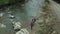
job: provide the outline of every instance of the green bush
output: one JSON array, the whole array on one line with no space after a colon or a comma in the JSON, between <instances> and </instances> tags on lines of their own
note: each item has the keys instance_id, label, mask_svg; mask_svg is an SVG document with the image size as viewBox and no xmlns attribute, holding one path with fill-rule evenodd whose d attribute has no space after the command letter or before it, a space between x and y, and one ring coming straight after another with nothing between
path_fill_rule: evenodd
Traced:
<instances>
[{"instance_id":1,"label":"green bush","mask_svg":"<svg viewBox=\"0 0 60 34\"><path fill-rule=\"evenodd\" d=\"M26 0L0 0L0 6L3 5L7 4L11 4L19 2L24 2Z\"/></svg>"},{"instance_id":2,"label":"green bush","mask_svg":"<svg viewBox=\"0 0 60 34\"><path fill-rule=\"evenodd\" d=\"M0 0L0 5L8 4L8 0Z\"/></svg>"}]
</instances>

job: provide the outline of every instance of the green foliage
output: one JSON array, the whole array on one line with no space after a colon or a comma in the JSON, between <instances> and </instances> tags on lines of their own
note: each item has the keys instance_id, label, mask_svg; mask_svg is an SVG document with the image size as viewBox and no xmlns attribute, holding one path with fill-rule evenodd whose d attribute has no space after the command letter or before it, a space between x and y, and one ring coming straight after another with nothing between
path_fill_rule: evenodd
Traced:
<instances>
[{"instance_id":1,"label":"green foliage","mask_svg":"<svg viewBox=\"0 0 60 34\"><path fill-rule=\"evenodd\" d=\"M0 0L0 5L8 4L8 0Z\"/></svg>"},{"instance_id":2,"label":"green foliage","mask_svg":"<svg viewBox=\"0 0 60 34\"><path fill-rule=\"evenodd\" d=\"M0 6L3 5L7 4L11 4L15 3L15 4L19 2L22 3L26 2L24 1L26 0L0 0Z\"/></svg>"},{"instance_id":3,"label":"green foliage","mask_svg":"<svg viewBox=\"0 0 60 34\"><path fill-rule=\"evenodd\" d=\"M21 0L9 0L9 3L15 3Z\"/></svg>"}]
</instances>

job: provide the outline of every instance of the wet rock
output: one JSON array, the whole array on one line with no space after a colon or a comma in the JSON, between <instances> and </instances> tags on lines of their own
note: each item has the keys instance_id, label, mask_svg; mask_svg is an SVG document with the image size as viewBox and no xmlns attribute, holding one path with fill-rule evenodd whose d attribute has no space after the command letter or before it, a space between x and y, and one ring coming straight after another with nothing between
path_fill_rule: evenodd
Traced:
<instances>
[{"instance_id":1,"label":"wet rock","mask_svg":"<svg viewBox=\"0 0 60 34\"><path fill-rule=\"evenodd\" d=\"M0 17L2 17L4 14L5 13L0 13Z\"/></svg>"},{"instance_id":2,"label":"wet rock","mask_svg":"<svg viewBox=\"0 0 60 34\"><path fill-rule=\"evenodd\" d=\"M16 18L15 17L13 14L9 14L9 18L12 19ZM10 12L9 11L9 13L10 13Z\"/></svg>"},{"instance_id":3,"label":"wet rock","mask_svg":"<svg viewBox=\"0 0 60 34\"><path fill-rule=\"evenodd\" d=\"M14 16L10 16L11 19L14 19L16 17Z\"/></svg>"},{"instance_id":4,"label":"wet rock","mask_svg":"<svg viewBox=\"0 0 60 34\"><path fill-rule=\"evenodd\" d=\"M15 33L17 34L29 34L29 31L28 33L27 29L24 28L19 31Z\"/></svg>"},{"instance_id":5,"label":"wet rock","mask_svg":"<svg viewBox=\"0 0 60 34\"><path fill-rule=\"evenodd\" d=\"M21 29L21 25L23 25L19 22L12 22L14 29L14 30L18 30Z\"/></svg>"}]
</instances>

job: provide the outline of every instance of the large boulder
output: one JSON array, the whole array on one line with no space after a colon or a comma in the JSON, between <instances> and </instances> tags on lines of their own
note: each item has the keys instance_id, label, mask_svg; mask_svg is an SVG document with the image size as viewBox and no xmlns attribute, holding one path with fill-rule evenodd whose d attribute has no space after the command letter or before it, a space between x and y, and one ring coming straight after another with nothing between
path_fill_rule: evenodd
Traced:
<instances>
[{"instance_id":1,"label":"large boulder","mask_svg":"<svg viewBox=\"0 0 60 34\"><path fill-rule=\"evenodd\" d=\"M12 25L13 23L14 30L18 30L21 29L21 23L19 22L13 22Z\"/></svg>"}]
</instances>

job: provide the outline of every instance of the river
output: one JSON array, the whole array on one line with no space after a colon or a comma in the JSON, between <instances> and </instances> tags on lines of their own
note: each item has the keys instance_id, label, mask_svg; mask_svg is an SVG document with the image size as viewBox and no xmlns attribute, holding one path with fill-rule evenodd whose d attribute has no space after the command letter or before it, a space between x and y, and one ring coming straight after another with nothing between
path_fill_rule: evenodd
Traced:
<instances>
[{"instance_id":1,"label":"river","mask_svg":"<svg viewBox=\"0 0 60 34\"><path fill-rule=\"evenodd\" d=\"M13 26L12 26L12 23L13 21L18 22L19 21L20 22L21 21L21 23L23 24L23 27L26 27L33 17L37 16L38 12L41 11L42 6L44 5L44 0L29 0L27 3L24 4L22 4L22 6L19 6L19 4L15 5L15 6L10 6L11 8L8 7L6 9L1 12L4 13L2 23L6 25L6 29L5 30L9 31L10 34L12 34L11 31L8 30L12 30L13 31ZM14 19L11 19L9 17L10 14L13 14L13 16L15 16L15 18ZM1 30L2 32L0 34L2 34L2 33L5 34L5 33L3 33L4 30L4 28ZM13 32L14 33L14 32ZM7 33L6 34L7 34Z\"/></svg>"}]
</instances>

